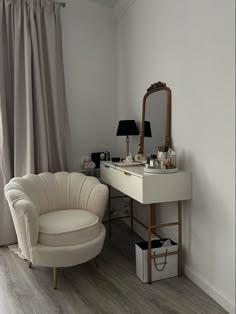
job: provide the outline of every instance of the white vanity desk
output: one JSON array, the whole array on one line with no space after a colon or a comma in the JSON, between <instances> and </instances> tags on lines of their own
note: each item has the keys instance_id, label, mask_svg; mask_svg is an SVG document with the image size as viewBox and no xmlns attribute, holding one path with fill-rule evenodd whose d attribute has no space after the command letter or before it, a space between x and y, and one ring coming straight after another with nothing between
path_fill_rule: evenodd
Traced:
<instances>
[{"instance_id":1,"label":"white vanity desk","mask_svg":"<svg viewBox=\"0 0 236 314\"><path fill-rule=\"evenodd\" d=\"M180 171L176 173L168 174L154 174L144 173L144 166L126 166L118 165L118 166L111 162L107 161L101 162L100 169L100 177L103 182L143 204L147 204L147 214L148 246L148 282L152 283L151 264L151 234L152 230L161 227L176 225L178 225L178 251L165 254L167 255L174 254L178 254L178 273L180 277L182 274L181 266L182 262L182 224L181 201L191 199L192 194L191 177L191 173ZM170 202L177 201L178 203L178 221L164 224L153 225L152 221L153 207L154 203ZM131 210L131 228L133 225L133 215Z\"/></svg>"}]
</instances>

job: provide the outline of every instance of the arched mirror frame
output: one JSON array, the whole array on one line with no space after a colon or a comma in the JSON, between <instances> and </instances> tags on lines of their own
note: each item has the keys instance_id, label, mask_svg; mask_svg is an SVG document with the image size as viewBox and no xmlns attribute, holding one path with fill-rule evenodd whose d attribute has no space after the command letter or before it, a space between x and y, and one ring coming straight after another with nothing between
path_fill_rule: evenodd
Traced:
<instances>
[{"instance_id":1,"label":"arched mirror frame","mask_svg":"<svg viewBox=\"0 0 236 314\"><path fill-rule=\"evenodd\" d=\"M150 95L159 91L166 91L167 95L166 117L165 138L165 143L163 143L165 147L167 147L171 146L170 127L171 121L171 103L172 99L171 88L167 87L165 83L159 82L151 85L147 90L146 94L144 95L142 109L142 130L140 138L140 145L139 154L143 154L144 152L144 132L146 103L147 97Z\"/></svg>"}]
</instances>

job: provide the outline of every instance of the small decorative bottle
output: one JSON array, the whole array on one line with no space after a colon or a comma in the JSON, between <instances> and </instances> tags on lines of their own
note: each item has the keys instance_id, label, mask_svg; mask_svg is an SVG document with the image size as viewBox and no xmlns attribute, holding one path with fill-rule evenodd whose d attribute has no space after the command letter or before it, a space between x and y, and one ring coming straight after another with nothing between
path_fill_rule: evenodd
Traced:
<instances>
[{"instance_id":1,"label":"small decorative bottle","mask_svg":"<svg viewBox=\"0 0 236 314\"><path fill-rule=\"evenodd\" d=\"M159 153L158 151L158 160L160 165L160 169L164 169L166 167L164 165L165 157L164 153L160 151Z\"/></svg>"},{"instance_id":2,"label":"small decorative bottle","mask_svg":"<svg viewBox=\"0 0 236 314\"><path fill-rule=\"evenodd\" d=\"M150 156L149 165L150 167L154 167L154 159L151 157Z\"/></svg>"},{"instance_id":3,"label":"small decorative bottle","mask_svg":"<svg viewBox=\"0 0 236 314\"><path fill-rule=\"evenodd\" d=\"M171 162L172 168L176 168L176 153L172 148L171 155Z\"/></svg>"}]
</instances>

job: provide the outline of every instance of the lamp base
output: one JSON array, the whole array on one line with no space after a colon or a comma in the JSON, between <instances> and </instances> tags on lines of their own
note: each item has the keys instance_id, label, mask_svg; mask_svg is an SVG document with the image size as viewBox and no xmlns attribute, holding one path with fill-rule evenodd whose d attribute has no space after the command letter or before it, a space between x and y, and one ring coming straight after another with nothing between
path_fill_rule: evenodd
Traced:
<instances>
[{"instance_id":1,"label":"lamp base","mask_svg":"<svg viewBox=\"0 0 236 314\"><path fill-rule=\"evenodd\" d=\"M126 136L126 147L127 145L126 150L126 159L129 155L129 140L130 142L129 136Z\"/></svg>"},{"instance_id":2,"label":"lamp base","mask_svg":"<svg viewBox=\"0 0 236 314\"><path fill-rule=\"evenodd\" d=\"M133 163L133 158L131 154L129 152L129 155L127 155L124 161L124 163Z\"/></svg>"}]
</instances>

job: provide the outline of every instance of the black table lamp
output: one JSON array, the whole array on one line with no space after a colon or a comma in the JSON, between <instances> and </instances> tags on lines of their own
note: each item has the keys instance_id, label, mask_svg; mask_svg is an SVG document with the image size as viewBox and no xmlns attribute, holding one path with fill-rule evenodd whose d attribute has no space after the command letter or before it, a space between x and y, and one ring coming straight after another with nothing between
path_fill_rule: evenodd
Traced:
<instances>
[{"instance_id":1,"label":"black table lamp","mask_svg":"<svg viewBox=\"0 0 236 314\"><path fill-rule=\"evenodd\" d=\"M144 128L144 137L152 137L151 126L150 121L145 121Z\"/></svg>"},{"instance_id":2,"label":"black table lamp","mask_svg":"<svg viewBox=\"0 0 236 314\"><path fill-rule=\"evenodd\" d=\"M139 134L138 131L135 121L136 120L120 120L118 126L117 132L116 135L119 136L126 136L127 150L127 157L129 154L129 136L132 135L137 135Z\"/></svg>"}]
</instances>

